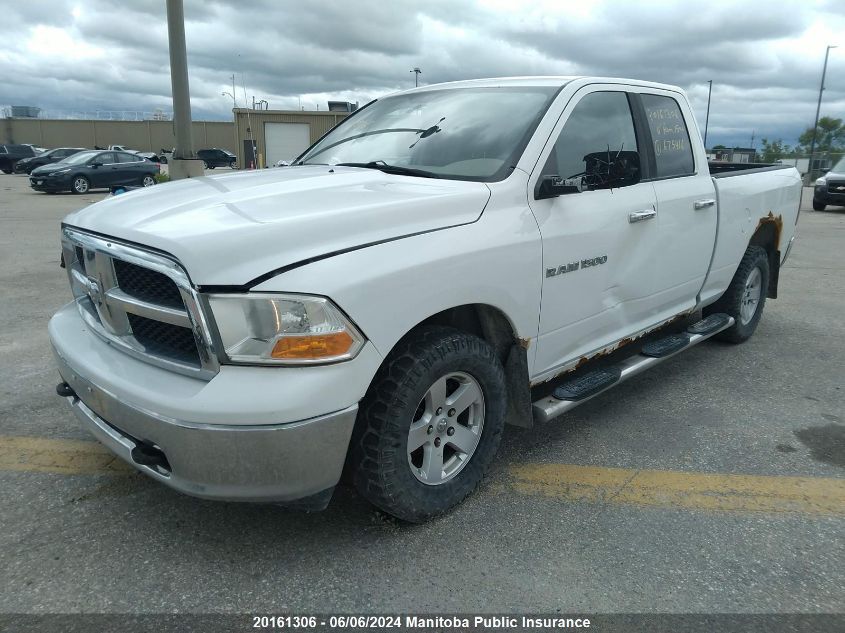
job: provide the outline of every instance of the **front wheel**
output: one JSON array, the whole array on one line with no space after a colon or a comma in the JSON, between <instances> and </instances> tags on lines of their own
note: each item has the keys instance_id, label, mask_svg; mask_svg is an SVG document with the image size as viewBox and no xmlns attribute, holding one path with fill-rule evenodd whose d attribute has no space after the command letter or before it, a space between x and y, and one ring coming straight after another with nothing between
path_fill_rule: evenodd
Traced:
<instances>
[{"instance_id":1,"label":"front wheel","mask_svg":"<svg viewBox=\"0 0 845 633\"><path fill-rule=\"evenodd\" d=\"M419 523L448 511L476 489L495 456L503 429L506 398L503 369L492 348L480 338L451 328L433 327L420 330L400 342L381 367L362 402L352 443L351 464L356 487L366 499L389 514L410 522Z\"/></svg>"},{"instance_id":2,"label":"front wheel","mask_svg":"<svg viewBox=\"0 0 845 633\"><path fill-rule=\"evenodd\" d=\"M813 209L816 211L824 211L826 207L826 204L819 202L817 202L814 198L812 205Z\"/></svg>"},{"instance_id":3,"label":"front wheel","mask_svg":"<svg viewBox=\"0 0 845 633\"><path fill-rule=\"evenodd\" d=\"M72 191L76 194L84 194L88 192L90 188L90 183L88 179L84 176L76 176L72 182Z\"/></svg>"},{"instance_id":4,"label":"front wheel","mask_svg":"<svg viewBox=\"0 0 845 633\"><path fill-rule=\"evenodd\" d=\"M744 342L752 336L761 318L765 303L770 273L768 253L760 246L749 246L737 270L729 287L721 298L707 310L708 313L721 312L734 317L735 321L734 325L718 334L716 338L734 343Z\"/></svg>"}]
</instances>

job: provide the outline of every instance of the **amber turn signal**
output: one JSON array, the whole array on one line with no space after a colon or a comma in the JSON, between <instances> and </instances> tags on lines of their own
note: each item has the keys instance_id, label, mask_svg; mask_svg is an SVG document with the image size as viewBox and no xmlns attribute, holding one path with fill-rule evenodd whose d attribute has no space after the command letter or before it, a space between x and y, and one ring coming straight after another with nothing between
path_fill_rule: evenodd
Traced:
<instances>
[{"instance_id":1,"label":"amber turn signal","mask_svg":"<svg viewBox=\"0 0 845 633\"><path fill-rule=\"evenodd\" d=\"M271 357L275 359L320 359L341 356L349 351L354 342L353 338L345 331L319 335L291 336L284 336L278 339L271 352Z\"/></svg>"}]
</instances>

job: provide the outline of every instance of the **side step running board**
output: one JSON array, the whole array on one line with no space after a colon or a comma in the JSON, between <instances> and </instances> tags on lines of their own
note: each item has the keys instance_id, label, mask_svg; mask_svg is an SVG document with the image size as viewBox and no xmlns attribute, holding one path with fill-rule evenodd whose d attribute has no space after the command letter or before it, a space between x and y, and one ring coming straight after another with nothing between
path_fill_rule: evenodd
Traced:
<instances>
[{"instance_id":1,"label":"side step running board","mask_svg":"<svg viewBox=\"0 0 845 633\"><path fill-rule=\"evenodd\" d=\"M733 317L725 314L714 314L689 326L685 332L672 334L644 345L640 353L625 359L612 366L591 371L563 383L556 388L552 396L545 397L533 403L534 420L539 423L547 422L611 388L732 326L735 322Z\"/></svg>"}]
</instances>

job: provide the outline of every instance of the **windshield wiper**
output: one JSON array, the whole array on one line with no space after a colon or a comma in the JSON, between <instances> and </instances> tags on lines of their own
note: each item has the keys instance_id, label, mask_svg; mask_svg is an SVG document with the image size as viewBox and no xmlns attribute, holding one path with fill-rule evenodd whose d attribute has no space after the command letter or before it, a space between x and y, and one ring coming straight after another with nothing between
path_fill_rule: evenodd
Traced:
<instances>
[{"instance_id":1,"label":"windshield wiper","mask_svg":"<svg viewBox=\"0 0 845 633\"><path fill-rule=\"evenodd\" d=\"M429 178L439 178L440 176L432 172L420 169L406 167L388 164L382 160L378 160L367 162L349 162L337 163L336 166L343 166L376 169L390 174L414 176Z\"/></svg>"}]
</instances>

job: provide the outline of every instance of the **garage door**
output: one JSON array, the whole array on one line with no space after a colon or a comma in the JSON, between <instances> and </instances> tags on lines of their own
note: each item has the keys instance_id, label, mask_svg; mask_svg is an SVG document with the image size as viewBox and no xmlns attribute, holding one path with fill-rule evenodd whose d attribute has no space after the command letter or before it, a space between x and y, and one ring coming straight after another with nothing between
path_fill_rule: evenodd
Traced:
<instances>
[{"instance_id":1,"label":"garage door","mask_svg":"<svg viewBox=\"0 0 845 633\"><path fill-rule=\"evenodd\" d=\"M266 122L265 126L266 164L273 165L280 160L290 161L310 146L310 125L306 123L276 123Z\"/></svg>"}]
</instances>

